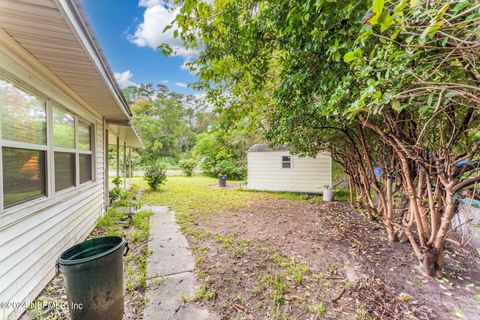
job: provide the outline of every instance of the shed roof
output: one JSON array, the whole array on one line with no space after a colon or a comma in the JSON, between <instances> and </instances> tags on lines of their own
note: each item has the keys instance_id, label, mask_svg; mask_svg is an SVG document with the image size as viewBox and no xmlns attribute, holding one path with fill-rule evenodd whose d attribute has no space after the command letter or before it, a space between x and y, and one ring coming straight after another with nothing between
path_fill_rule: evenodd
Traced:
<instances>
[{"instance_id":1,"label":"shed roof","mask_svg":"<svg viewBox=\"0 0 480 320\"><path fill-rule=\"evenodd\" d=\"M289 147L285 146L271 146L268 144L255 144L247 151L250 152L264 152L283 151L289 151Z\"/></svg>"}]
</instances>

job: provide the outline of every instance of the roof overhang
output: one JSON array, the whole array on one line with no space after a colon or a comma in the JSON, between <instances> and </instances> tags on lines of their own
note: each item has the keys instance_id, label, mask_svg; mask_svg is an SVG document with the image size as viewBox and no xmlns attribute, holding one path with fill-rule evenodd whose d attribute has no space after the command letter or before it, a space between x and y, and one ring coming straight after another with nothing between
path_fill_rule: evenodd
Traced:
<instances>
[{"instance_id":1,"label":"roof overhang","mask_svg":"<svg viewBox=\"0 0 480 320\"><path fill-rule=\"evenodd\" d=\"M91 108L97 112L109 122L130 126L131 111L125 98L115 79L106 59L86 18L79 0L0 0L0 27L6 31L11 37L66 85ZM137 145L142 143L137 140Z\"/></svg>"},{"instance_id":2,"label":"roof overhang","mask_svg":"<svg viewBox=\"0 0 480 320\"><path fill-rule=\"evenodd\" d=\"M121 147L124 143L128 146L135 148L145 148L138 134L135 129L131 126L127 126L120 124L111 123L107 123L108 135L108 140L110 145L116 145L117 139Z\"/></svg>"}]
</instances>

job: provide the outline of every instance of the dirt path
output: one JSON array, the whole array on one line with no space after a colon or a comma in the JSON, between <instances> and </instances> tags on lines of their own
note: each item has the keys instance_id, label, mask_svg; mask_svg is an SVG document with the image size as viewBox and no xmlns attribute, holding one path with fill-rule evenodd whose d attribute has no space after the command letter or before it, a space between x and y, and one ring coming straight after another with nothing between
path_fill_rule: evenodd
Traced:
<instances>
[{"instance_id":1,"label":"dirt path","mask_svg":"<svg viewBox=\"0 0 480 320\"><path fill-rule=\"evenodd\" d=\"M196 301L203 301L225 319L322 319L477 319L480 312L480 302L473 298L480 293L480 275L478 257L448 249L446 278L435 280L427 279L411 268L411 262L415 263L409 244L399 243L388 245L383 229L366 221L345 203L334 203L304 202L288 199L268 199L249 203L246 208L226 213L220 218L192 221L188 239L195 251L197 267L203 283L196 296Z\"/></svg>"}]
</instances>

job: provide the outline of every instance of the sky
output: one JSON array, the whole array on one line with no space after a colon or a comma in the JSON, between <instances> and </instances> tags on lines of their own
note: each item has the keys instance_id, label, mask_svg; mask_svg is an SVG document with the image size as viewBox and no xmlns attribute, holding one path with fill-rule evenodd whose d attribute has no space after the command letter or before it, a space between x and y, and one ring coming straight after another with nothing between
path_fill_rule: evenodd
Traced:
<instances>
[{"instance_id":1,"label":"sky","mask_svg":"<svg viewBox=\"0 0 480 320\"><path fill-rule=\"evenodd\" d=\"M172 91L188 94L196 94L197 92L188 88L188 84L196 81L195 76L186 69L184 65L192 56L195 52L191 50L184 48L179 40L174 38L172 29L163 34L162 30L174 19L175 12L166 9L163 4L163 0L82 0L87 17L98 39L111 68L121 88L142 83L164 84ZM168 43L175 51L175 56L165 57L156 47L161 43Z\"/></svg>"}]
</instances>

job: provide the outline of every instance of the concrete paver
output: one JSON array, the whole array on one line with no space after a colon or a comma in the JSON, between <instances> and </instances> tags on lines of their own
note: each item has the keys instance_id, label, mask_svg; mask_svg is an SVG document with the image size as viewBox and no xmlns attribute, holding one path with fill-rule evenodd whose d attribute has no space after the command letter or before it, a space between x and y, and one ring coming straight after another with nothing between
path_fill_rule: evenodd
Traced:
<instances>
[{"instance_id":1,"label":"concrete paver","mask_svg":"<svg viewBox=\"0 0 480 320\"><path fill-rule=\"evenodd\" d=\"M144 319L179 320L213 320L218 318L207 310L190 303L183 303L184 298L193 296L195 292L196 280L194 270L194 258L186 240L175 221L175 214L166 207L151 207L145 206L141 209L151 209L154 213L150 219L150 235L149 248L152 252L148 261L147 271L150 284L147 294L149 301L144 313Z\"/></svg>"}]
</instances>

